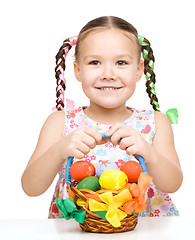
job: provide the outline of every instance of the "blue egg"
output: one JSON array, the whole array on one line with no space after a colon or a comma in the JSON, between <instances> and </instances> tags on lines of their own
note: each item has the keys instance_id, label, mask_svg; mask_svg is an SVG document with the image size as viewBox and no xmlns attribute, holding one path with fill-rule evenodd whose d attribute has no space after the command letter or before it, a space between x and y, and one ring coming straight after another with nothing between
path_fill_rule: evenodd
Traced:
<instances>
[{"instance_id":1,"label":"blue egg","mask_svg":"<svg viewBox=\"0 0 195 240\"><path fill-rule=\"evenodd\" d=\"M105 170L114 169L118 169L118 167L115 162L114 162L107 160L100 160L96 167L96 176L99 178L103 172L107 171Z\"/></svg>"}]
</instances>

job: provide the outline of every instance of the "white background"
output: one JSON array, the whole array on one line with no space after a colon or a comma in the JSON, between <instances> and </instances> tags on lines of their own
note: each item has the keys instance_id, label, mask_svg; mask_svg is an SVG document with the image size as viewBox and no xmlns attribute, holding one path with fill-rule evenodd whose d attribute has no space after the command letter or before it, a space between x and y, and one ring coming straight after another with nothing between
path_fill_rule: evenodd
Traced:
<instances>
[{"instance_id":1,"label":"white background","mask_svg":"<svg viewBox=\"0 0 195 240\"><path fill-rule=\"evenodd\" d=\"M194 211L193 207L194 181L194 127L194 55L195 39L194 22L195 22L193 1L166 0L162 1L149 0L145 1L125 0L119 1L111 0L84 1L76 0L72 1L58 0L36 0L32 1L18 0L0 1L0 22L1 26L0 47L0 109L1 113L0 122L0 219L18 219L47 218L48 210L54 189L56 180L43 196L32 198L25 195L21 187L21 176L28 161L35 147L42 126L48 115L52 112L51 108L55 105L55 56L64 39L77 34L84 25L91 19L104 15L113 15L124 18L135 26L140 34L149 39L152 45L156 59L155 72L157 77L156 90L162 113L173 107L177 107L179 111L179 125L173 126L175 137L175 143L184 174L184 181L181 188L171 196L182 215L192 215ZM88 101L82 93L80 85L74 78L72 65L74 51L70 51L67 66L66 77L68 81L66 96L76 101L76 105L87 105ZM128 102L129 106L140 108L150 108L149 100L145 91L145 77L137 85L137 89L132 99Z\"/></svg>"}]
</instances>

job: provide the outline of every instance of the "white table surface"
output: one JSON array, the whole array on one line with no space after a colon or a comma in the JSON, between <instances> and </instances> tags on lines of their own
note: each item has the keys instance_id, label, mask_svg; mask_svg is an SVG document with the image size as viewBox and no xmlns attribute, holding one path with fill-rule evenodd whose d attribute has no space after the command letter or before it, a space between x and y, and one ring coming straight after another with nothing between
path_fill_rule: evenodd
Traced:
<instances>
[{"instance_id":1,"label":"white table surface","mask_svg":"<svg viewBox=\"0 0 195 240\"><path fill-rule=\"evenodd\" d=\"M179 239L185 240L186 238L191 239L195 239L194 235L195 231L195 222L193 217L183 217L166 217L158 218L140 217L138 224L134 230L129 232L107 234L97 233L93 233L83 232L79 226L79 224L73 220L67 221L63 219L56 219L34 220L0 220L0 239L5 240L9 239L32 240L42 240L47 239L58 240L89 240L100 240L100 238L103 240L108 239L127 240L145 240L149 239L151 240L155 239L162 240L181 240Z\"/></svg>"}]
</instances>

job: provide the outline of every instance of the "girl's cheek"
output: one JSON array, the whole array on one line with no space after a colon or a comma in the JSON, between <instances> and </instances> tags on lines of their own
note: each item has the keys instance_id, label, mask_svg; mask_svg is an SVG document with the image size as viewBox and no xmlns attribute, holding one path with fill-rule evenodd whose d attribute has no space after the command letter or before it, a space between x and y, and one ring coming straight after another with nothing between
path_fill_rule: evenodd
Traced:
<instances>
[{"instance_id":1,"label":"girl's cheek","mask_svg":"<svg viewBox=\"0 0 195 240\"><path fill-rule=\"evenodd\" d=\"M93 69L89 69L83 72L83 78L87 80L92 80L97 78L97 76L101 76L101 71L96 69L97 70Z\"/></svg>"}]
</instances>

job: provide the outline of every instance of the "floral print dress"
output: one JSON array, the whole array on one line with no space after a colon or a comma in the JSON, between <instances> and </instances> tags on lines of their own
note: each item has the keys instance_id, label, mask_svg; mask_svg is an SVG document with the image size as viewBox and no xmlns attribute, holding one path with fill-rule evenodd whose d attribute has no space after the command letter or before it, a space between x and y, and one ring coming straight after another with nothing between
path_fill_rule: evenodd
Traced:
<instances>
[{"instance_id":1,"label":"floral print dress","mask_svg":"<svg viewBox=\"0 0 195 240\"><path fill-rule=\"evenodd\" d=\"M157 189L153 182L152 182L148 188L146 194L146 199L145 199L147 207L145 212L139 214L139 216L144 217L176 216L179 215L178 211L175 206L168 194L164 193ZM115 163L119 168L124 162L133 160L138 161L131 155L127 155L125 151L120 149L118 145L114 147L111 142L106 142L108 143L102 145L98 145L87 154L83 160L87 161L91 163L95 166L100 162L106 166L108 160ZM131 108L133 114L125 121L122 123L134 128L141 133L145 140L151 144L152 144L155 132L154 110L144 110L140 111L133 108ZM65 124L64 135L69 133L75 129L82 126L88 126L93 127L97 129L101 132L104 132L109 129L112 125L105 125L97 122L87 117L84 112L84 107L80 107L72 111L65 110ZM69 197L66 188L65 178L66 160L65 160L61 167L59 173L59 177L50 207L49 214L49 218L59 218L59 212L56 203L56 198L64 199ZM73 163L80 160L74 158Z\"/></svg>"}]
</instances>

